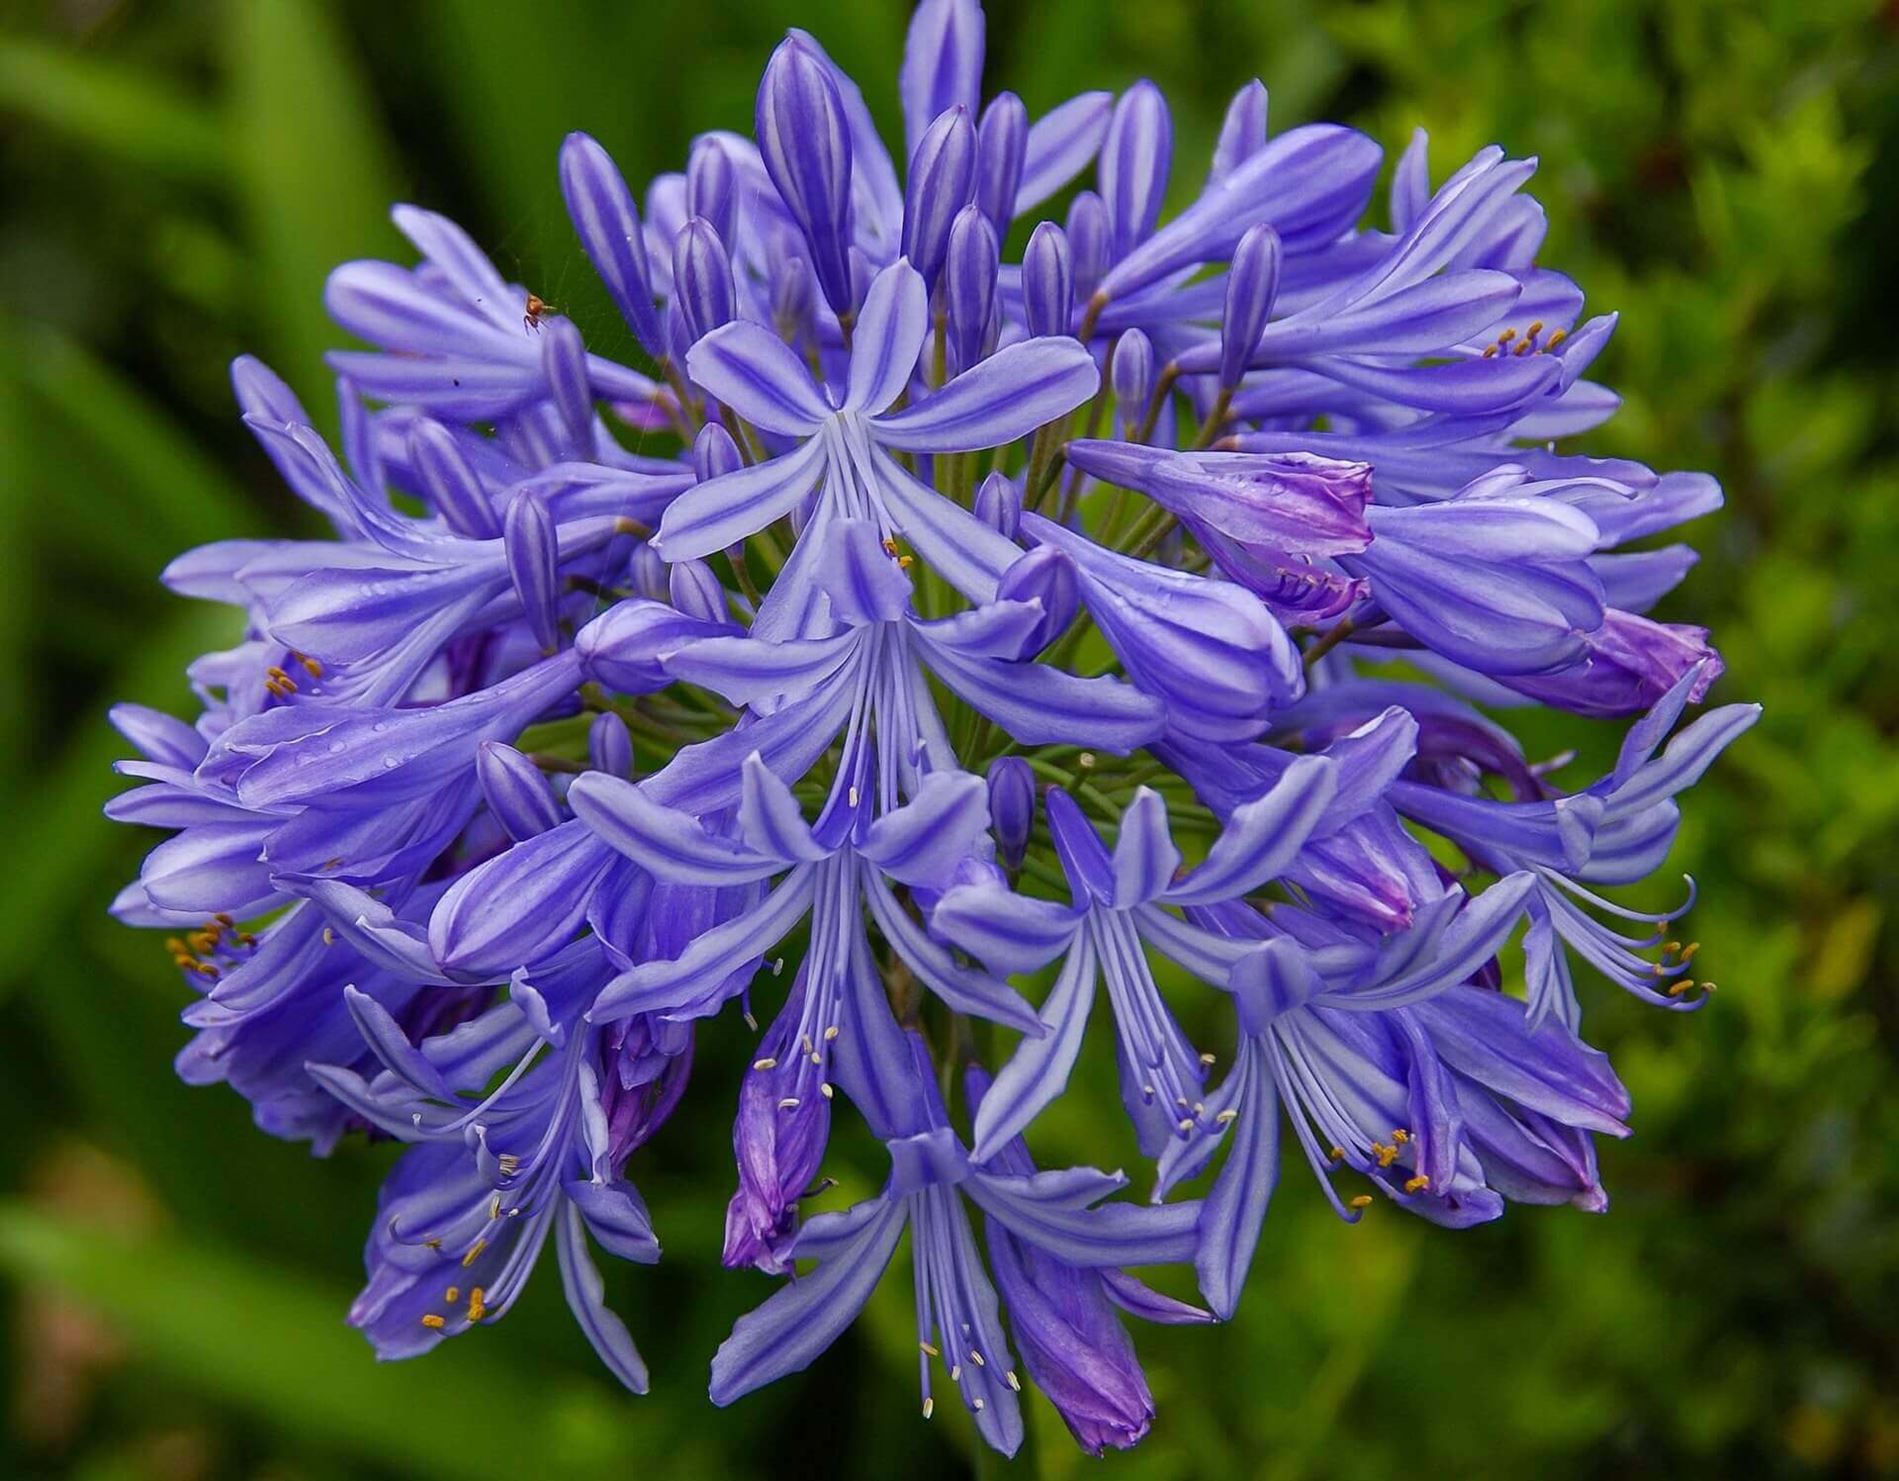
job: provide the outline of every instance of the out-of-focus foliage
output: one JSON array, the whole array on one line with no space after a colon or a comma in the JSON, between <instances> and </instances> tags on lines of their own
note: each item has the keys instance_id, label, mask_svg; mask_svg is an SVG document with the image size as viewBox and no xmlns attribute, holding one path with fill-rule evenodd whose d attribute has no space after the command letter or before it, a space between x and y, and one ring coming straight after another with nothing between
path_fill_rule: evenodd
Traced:
<instances>
[{"instance_id":1,"label":"out-of-focus foliage","mask_svg":"<svg viewBox=\"0 0 1899 1481\"><path fill-rule=\"evenodd\" d=\"M449 212L610 352L625 342L560 213L553 154L571 127L602 137L633 177L676 166L696 130L748 120L757 68L783 25L814 29L888 116L904 16L896 0L777 0L691 6L284 0L14 0L0 25L0 803L9 837L0 952L0 1268L8 1280L0 1473L151 1476L960 1474L972 1461L960 1414L916 1420L899 1280L817 1370L715 1417L703 1397L704 1361L760 1279L716 1269L733 1078L706 1074L639 1168L670 1258L657 1270L619 1270L612 1291L655 1369L650 1399L613 1390L545 1289L506 1322L411 1366L380 1370L340 1320L387 1149L352 1146L325 1163L254 1133L235 1097L171 1078L183 992L161 954L102 914L141 842L98 818L119 744L102 720L110 696L182 706L181 663L221 638L216 618L158 590L155 573L189 543L297 528L294 509L230 414L226 362L255 348L320 406L321 278L334 259L398 250L382 208L399 196ZM1767 718L1694 795L1677 857L1704 891L1693 921L1719 1000L1691 1020L1645 1014L1597 984L1590 1024L1635 1093L1637 1137L1604 1152L1609 1216L1518 1208L1499 1224L1453 1235L1385 1211L1346 1230L1299 1176L1282 1186L1240 1322L1141 1334L1162 1418L1144 1447L1101 1468L1125 1476L1899 1472L1899 1002L1894 845L1899 836L1899 384L1890 287L1899 257L1899 8L1856 0L1593 0L1589 3L995 0L989 78L1039 105L1150 73L1177 99L1180 174L1196 172L1229 91L1256 73L1269 83L1276 127L1319 115L1355 120L1395 149L1427 123L1439 174L1488 141L1540 157L1553 263L1624 317L1603 369L1628 399L1594 449L1717 473L1730 505L1692 532L1706 559L1662 616L1713 625L1731 667L1718 697L1762 699ZM1089 1471L1039 1402L1023 1474ZM1049 1127L1049 1161L1097 1159L1088 1109L1071 1095ZM739 1063L740 1041L715 1027L703 1064Z\"/></svg>"}]
</instances>

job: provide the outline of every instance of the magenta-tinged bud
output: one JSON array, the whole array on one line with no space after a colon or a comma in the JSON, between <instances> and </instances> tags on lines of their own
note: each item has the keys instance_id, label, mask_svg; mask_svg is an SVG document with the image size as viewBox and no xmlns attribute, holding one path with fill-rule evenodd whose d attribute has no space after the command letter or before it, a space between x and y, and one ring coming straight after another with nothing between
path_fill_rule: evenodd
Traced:
<instances>
[{"instance_id":1,"label":"magenta-tinged bud","mask_svg":"<svg viewBox=\"0 0 1899 1481\"><path fill-rule=\"evenodd\" d=\"M1135 328L1121 335L1115 347L1110 367L1110 380L1116 403L1116 410L1127 436L1141 424L1154 382L1154 351L1149 336Z\"/></svg>"},{"instance_id":2,"label":"magenta-tinged bud","mask_svg":"<svg viewBox=\"0 0 1899 1481\"><path fill-rule=\"evenodd\" d=\"M683 228L675 242L673 256L674 282L673 301L678 307L686 337L691 344L733 319L735 290L729 255L719 234L708 221L695 217Z\"/></svg>"},{"instance_id":3,"label":"magenta-tinged bud","mask_svg":"<svg viewBox=\"0 0 1899 1481\"><path fill-rule=\"evenodd\" d=\"M997 95L983 112L977 133L975 199L1000 237L1005 237L1016 214L1015 205L1025 161L1028 129L1027 109L1018 95L1006 91Z\"/></svg>"},{"instance_id":4,"label":"magenta-tinged bud","mask_svg":"<svg viewBox=\"0 0 1899 1481\"><path fill-rule=\"evenodd\" d=\"M559 647L559 611L558 538L554 522L544 503L529 490L518 491L508 506L504 522L503 537L508 569L530 630L544 652L552 653Z\"/></svg>"},{"instance_id":5,"label":"magenta-tinged bud","mask_svg":"<svg viewBox=\"0 0 1899 1481\"><path fill-rule=\"evenodd\" d=\"M1026 323L1031 336L1065 335L1071 332L1074 284L1069 240L1065 231L1053 222L1043 221L1031 233L1022 264L1022 290Z\"/></svg>"},{"instance_id":6,"label":"magenta-tinged bud","mask_svg":"<svg viewBox=\"0 0 1899 1481\"><path fill-rule=\"evenodd\" d=\"M709 423L700 430L694 441L692 452L692 462L695 478L702 483L738 470L743 464L743 459L737 444L726 429L716 423Z\"/></svg>"},{"instance_id":7,"label":"magenta-tinged bud","mask_svg":"<svg viewBox=\"0 0 1899 1481\"><path fill-rule=\"evenodd\" d=\"M1014 562L999 580L997 592L998 600L1041 601L1044 614L1025 644L1024 655L1038 652L1061 635L1071 624L1079 607L1080 596L1077 576L1071 561L1052 545L1044 544L1036 547Z\"/></svg>"},{"instance_id":8,"label":"magenta-tinged bud","mask_svg":"<svg viewBox=\"0 0 1899 1481\"><path fill-rule=\"evenodd\" d=\"M1035 786L1033 770L1021 756L1009 755L997 758L988 769L987 782L992 828L1000 857L1009 871L1019 870L1024 860L1034 820L1035 806Z\"/></svg>"},{"instance_id":9,"label":"magenta-tinged bud","mask_svg":"<svg viewBox=\"0 0 1899 1481\"><path fill-rule=\"evenodd\" d=\"M970 199L976 148L975 132L966 110L960 104L946 110L926 130L911 161L906 196L900 249L930 288L934 287L947 250L953 220Z\"/></svg>"},{"instance_id":10,"label":"magenta-tinged bud","mask_svg":"<svg viewBox=\"0 0 1899 1481\"><path fill-rule=\"evenodd\" d=\"M973 510L977 517L1007 538L1013 540L1016 535L1022 509L1022 495L1015 482L998 470L989 474L978 488L973 501Z\"/></svg>"},{"instance_id":11,"label":"magenta-tinged bud","mask_svg":"<svg viewBox=\"0 0 1899 1481\"><path fill-rule=\"evenodd\" d=\"M477 752L477 777L488 806L509 836L518 842L550 830L561 821L560 811L547 780L536 765L516 748L496 740L482 742Z\"/></svg>"},{"instance_id":12,"label":"magenta-tinged bud","mask_svg":"<svg viewBox=\"0 0 1899 1481\"><path fill-rule=\"evenodd\" d=\"M1109 218L1103 199L1093 191L1081 191L1071 202L1066 222L1066 233L1069 245L1073 292L1077 300L1091 297L1107 271L1111 253Z\"/></svg>"},{"instance_id":13,"label":"magenta-tinged bud","mask_svg":"<svg viewBox=\"0 0 1899 1481\"><path fill-rule=\"evenodd\" d=\"M1268 110L1268 93L1263 83L1256 79L1239 89L1230 102L1214 152L1209 173L1209 183L1219 180L1264 148L1267 140Z\"/></svg>"},{"instance_id":14,"label":"magenta-tinged bud","mask_svg":"<svg viewBox=\"0 0 1899 1481\"><path fill-rule=\"evenodd\" d=\"M557 318L542 321L542 360L551 398L559 413L575 452L584 456L592 451L594 403L588 378L586 353L580 333L569 319Z\"/></svg>"},{"instance_id":15,"label":"magenta-tinged bud","mask_svg":"<svg viewBox=\"0 0 1899 1481\"><path fill-rule=\"evenodd\" d=\"M811 262L818 284L835 312L847 316L855 307L849 258L852 166L852 143L843 103L825 60L801 36L791 35L778 46L766 68L756 99L755 132L762 159L773 183L811 248Z\"/></svg>"},{"instance_id":16,"label":"magenta-tinged bud","mask_svg":"<svg viewBox=\"0 0 1899 1481\"><path fill-rule=\"evenodd\" d=\"M942 289L947 316L947 334L952 366L958 371L967 369L981 359L992 310L999 263L999 251L995 231L980 209L971 204L958 213L951 230Z\"/></svg>"},{"instance_id":17,"label":"magenta-tinged bud","mask_svg":"<svg viewBox=\"0 0 1899 1481\"><path fill-rule=\"evenodd\" d=\"M1151 81L1141 80L1123 94L1115 106L1098 165L1100 188L1108 219L1111 255L1117 260L1153 233L1164 197L1171 166L1172 131L1169 111L1162 93Z\"/></svg>"},{"instance_id":18,"label":"magenta-tinged bud","mask_svg":"<svg viewBox=\"0 0 1899 1481\"><path fill-rule=\"evenodd\" d=\"M1228 391L1238 386L1269 319L1276 299L1282 262L1282 247L1276 230L1263 222L1247 230L1236 247L1227 280L1222 326L1220 386Z\"/></svg>"},{"instance_id":19,"label":"magenta-tinged bud","mask_svg":"<svg viewBox=\"0 0 1899 1481\"><path fill-rule=\"evenodd\" d=\"M701 560L688 560L673 564L670 575L670 592L673 605L683 614L705 622L724 623L730 620L724 588L708 564Z\"/></svg>"},{"instance_id":20,"label":"magenta-tinged bud","mask_svg":"<svg viewBox=\"0 0 1899 1481\"><path fill-rule=\"evenodd\" d=\"M727 144L715 136L705 136L695 142L690 155L686 175L686 208L689 216L703 219L713 227L722 242L731 243L736 223L738 196L737 170Z\"/></svg>"},{"instance_id":21,"label":"magenta-tinged bud","mask_svg":"<svg viewBox=\"0 0 1899 1481\"><path fill-rule=\"evenodd\" d=\"M476 539L490 539L500 536L501 524L490 498L452 431L430 419L418 419L410 430L408 451L422 495L453 532Z\"/></svg>"},{"instance_id":22,"label":"magenta-tinged bud","mask_svg":"<svg viewBox=\"0 0 1899 1481\"><path fill-rule=\"evenodd\" d=\"M632 777L634 754L630 732L624 720L613 711L603 711L594 718L588 734L590 768L619 777Z\"/></svg>"},{"instance_id":23,"label":"magenta-tinged bud","mask_svg":"<svg viewBox=\"0 0 1899 1481\"><path fill-rule=\"evenodd\" d=\"M604 148L587 134L577 132L567 136L560 154L560 174L564 198L583 248L633 333L650 355L661 359L666 343L652 294L650 269L639 215L623 178Z\"/></svg>"}]
</instances>

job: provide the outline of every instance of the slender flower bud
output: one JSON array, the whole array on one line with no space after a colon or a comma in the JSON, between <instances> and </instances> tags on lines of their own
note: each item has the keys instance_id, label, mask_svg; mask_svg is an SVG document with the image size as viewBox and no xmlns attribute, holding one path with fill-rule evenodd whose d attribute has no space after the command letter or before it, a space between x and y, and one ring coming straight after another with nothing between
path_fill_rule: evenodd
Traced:
<instances>
[{"instance_id":1,"label":"slender flower bud","mask_svg":"<svg viewBox=\"0 0 1899 1481\"><path fill-rule=\"evenodd\" d=\"M664 355L665 340L654 302L644 235L639 216L625 182L605 149L586 133L568 134L561 151L560 171L563 196L586 255L602 279L625 320L647 352L658 359Z\"/></svg>"},{"instance_id":2,"label":"slender flower bud","mask_svg":"<svg viewBox=\"0 0 1899 1481\"><path fill-rule=\"evenodd\" d=\"M812 249L811 262L818 283L835 313L848 316L855 308L849 257L852 163L852 145L843 103L827 65L806 40L794 34L780 44L768 64L757 95L755 117L757 142L768 174Z\"/></svg>"},{"instance_id":3,"label":"slender flower bud","mask_svg":"<svg viewBox=\"0 0 1899 1481\"><path fill-rule=\"evenodd\" d=\"M953 220L970 199L976 148L975 132L965 108L958 104L942 112L925 132L910 165L900 249L923 279L927 288L934 288L948 245Z\"/></svg>"},{"instance_id":4,"label":"slender flower bud","mask_svg":"<svg viewBox=\"0 0 1899 1481\"><path fill-rule=\"evenodd\" d=\"M1138 81L1116 103L1098 166L1101 194L1106 210L1112 256L1118 260L1151 234L1158 220L1171 166L1172 131L1169 111L1162 93L1151 81Z\"/></svg>"},{"instance_id":5,"label":"slender flower bud","mask_svg":"<svg viewBox=\"0 0 1899 1481\"><path fill-rule=\"evenodd\" d=\"M1116 344L1110 368L1110 381L1115 398L1117 414L1127 436L1140 426L1153 387L1155 355L1151 341L1143 331L1136 329L1123 333Z\"/></svg>"},{"instance_id":6,"label":"slender flower bud","mask_svg":"<svg viewBox=\"0 0 1899 1481\"><path fill-rule=\"evenodd\" d=\"M542 329L542 361L551 396L568 433L572 450L583 457L591 450L593 429L592 394L588 378L586 352L579 330L566 318L545 320Z\"/></svg>"},{"instance_id":7,"label":"slender flower bud","mask_svg":"<svg viewBox=\"0 0 1899 1481\"><path fill-rule=\"evenodd\" d=\"M992 827L1002 861L1010 871L1019 870L1025 857L1035 813L1035 785L1033 772L1026 760L1016 754L996 758L988 768L987 783Z\"/></svg>"},{"instance_id":8,"label":"slender flower bud","mask_svg":"<svg viewBox=\"0 0 1899 1481\"><path fill-rule=\"evenodd\" d=\"M507 566L531 632L545 653L557 651L559 614L558 538L554 522L543 501L524 488L510 501L505 518L503 536Z\"/></svg>"},{"instance_id":9,"label":"slender flower bud","mask_svg":"<svg viewBox=\"0 0 1899 1481\"><path fill-rule=\"evenodd\" d=\"M713 330L731 321L734 316L734 284L729 256L720 235L708 221L695 217L686 224L675 241L673 256L674 282L674 301L678 306L688 342L695 343Z\"/></svg>"},{"instance_id":10,"label":"slender flower bud","mask_svg":"<svg viewBox=\"0 0 1899 1481\"><path fill-rule=\"evenodd\" d=\"M455 533L477 539L493 539L501 534L501 524L490 498L453 433L440 423L423 417L414 424L409 433L409 457L422 486L420 492L434 510Z\"/></svg>"},{"instance_id":11,"label":"slender flower bud","mask_svg":"<svg viewBox=\"0 0 1899 1481\"><path fill-rule=\"evenodd\" d=\"M623 694L650 693L664 688L673 681L664 666L664 659L687 643L703 637L733 634L737 626L723 620L715 624L684 614L668 603L637 598L622 601L591 621L575 637L574 650L587 677Z\"/></svg>"},{"instance_id":12,"label":"slender flower bud","mask_svg":"<svg viewBox=\"0 0 1899 1481\"><path fill-rule=\"evenodd\" d=\"M705 136L693 145L686 173L686 208L689 216L700 218L711 224L722 242L733 242L736 223L738 196L737 170L726 142L715 136Z\"/></svg>"},{"instance_id":13,"label":"slender flower bud","mask_svg":"<svg viewBox=\"0 0 1899 1481\"><path fill-rule=\"evenodd\" d=\"M1084 191L1077 194L1071 203L1066 221L1066 230L1070 251L1073 293L1076 299L1085 300L1091 296L1107 271L1111 251L1109 217L1102 197L1091 191Z\"/></svg>"},{"instance_id":14,"label":"slender flower bud","mask_svg":"<svg viewBox=\"0 0 1899 1481\"><path fill-rule=\"evenodd\" d=\"M631 584L636 595L651 601L666 601L669 593L670 567L650 542L642 542L635 549L631 563Z\"/></svg>"},{"instance_id":15,"label":"slender flower bud","mask_svg":"<svg viewBox=\"0 0 1899 1481\"><path fill-rule=\"evenodd\" d=\"M989 474L978 488L973 501L974 512L979 519L1009 539L1015 539L1022 508L1022 495L1015 482L998 470Z\"/></svg>"},{"instance_id":16,"label":"slender flower bud","mask_svg":"<svg viewBox=\"0 0 1899 1481\"><path fill-rule=\"evenodd\" d=\"M1073 279L1068 236L1059 225L1045 220L1034 229L1025 250L1022 267L1022 287L1025 320L1031 336L1065 335L1071 332L1073 305Z\"/></svg>"},{"instance_id":17,"label":"slender flower bud","mask_svg":"<svg viewBox=\"0 0 1899 1481\"><path fill-rule=\"evenodd\" d=\"M694 475L698 482L703 483L738 470L744 461L739 448L729 432L718 423L707 423L695 438L692 451L692 462Z\"/></svg>"},{"instance_id":18,"label":"slender flower bud","mask_svg":"<svg viewBox=\"0 0 1899 1481\"><path fill-rule=\"evenodd\" d=\"M955 369L964 371L981 359L990 320L999 265L998 245L995 231L980 209L970 204L957 213L950 235L945 268L944 294L951 362Z\"/></svg>"},{"instance_id":19,"label":"slender flower bud","mask_svg":"<svg viewBox=\"0 0 1899 1481\"><path fill-rule=\"evenodd\" d=\"M536 765L512 745L492 740L483 742L477 750L477 774L482 793L495 817L510 837L519 842L549 830L560 822L560 813L547 780Z\"/></svg>"},{"instance_id":20,"label":"slender flower bud","mask_svg":"<svg viewBox=\"0 0 1899 1481\"><path fill-rule=\"evenodd\" d=\"M1215 149L1209 175L1209 182L1220 180L1263 148L1267 142L1268 94L1264 84L1256 79L1241 88L1230 102Z\"/></svg>"},{"instance_id":21,"label":"slender flower bud","mask_svg":"<svg viewBox=\"0 0 1899 1481\"><path fill-rule=\"evenodd\" d=\"M802 257L793 256L780 264L773 273L771 307L773 327L789 344L810 336L814 324L815 285L809 263Z\"/></svg>"},{"instance_id":22,"label":"slender flower bud","mask_svg":"<svg viewBox=\"0 0 1899 1481\"><path fill-rule=\"evenodd\" d=\"M1277 295L1282 259L1281 239L1271 226L1263 222L1249 229L1237 244L1227 279L1222 325L1220 384L1226 391L1237 387L1245 373L1249 359L1268 322Z\"/></svg>"},{"instance_id":23,"label":"slender flower bud","mask_svg":"<svg viewBox=\"0 0 1899 1481\"><path fill-rule=\"evenodd\" d=\"M1046 544L1037 547L1014 562L999 580L997 594L999 600L1040 601L1044 615L1026 640L1025 653L1038 652L1061 635L1074 619L1080 603L1079 583L1072 562L1057 548Z\"/></svg>"},{"instance_id":24,"label":"slender flower bud","mask_svg":"<svg viewBox=\"0 0 1899 1481\"><path fill-rule=\"evenodd\" d=\"M632 777L634 762L633 746L629 729L621 716L611 711L603 711L594 718L588 734L590 768L618 777Z\"/></svg>"},{"instance_id":25,"label":"slender flower bud","mask_svg":"<svg viewBox=\"0 0 1899 1481\"><path fill-rule=\"evenodd\" d=\"M703 560L688 560L673 564L670 577L670 592L672 603L682 614L702 621L718 623L729 621L724 589L713 570Z\"/></svg>"},{"instance_id":26,"label":"slender flower bud","mask_svg":"<svg viewBox=\"0 0 1899 1481\"><path fill-rule=\"evenodd\" d=\"M1015 203L1021 180L1026 153L1028 122L1027 109L1018 95L1006 91L997 95L984 110L977 132L975 187L975 198L1001 239L1006 235L1015 217Z\"/></svg>"}]
</instances>

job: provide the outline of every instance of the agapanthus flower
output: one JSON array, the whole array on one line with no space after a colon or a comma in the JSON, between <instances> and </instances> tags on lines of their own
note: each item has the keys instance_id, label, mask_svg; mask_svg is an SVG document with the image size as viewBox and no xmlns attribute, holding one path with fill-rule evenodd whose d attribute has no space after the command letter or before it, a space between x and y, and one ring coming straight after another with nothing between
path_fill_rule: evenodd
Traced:
<instances>
[{"instance_id":1,"label":"agapanthus flower","mask_svg":"<svg viewBox=\"0 0 1899 1481\"><path fill-rule=\"evenodd\" d=\"M599 140L572 134L554 162L580 247L631 331L637 365L618 363L439 214L396 208L419 263L344 263L325 296L340 329L372 347L334 353L341 437L333 449L279 378L249 357L232 369L241 415L288 486L334 530L331 538L223 540L173 561L167 584L240 613L241 639L191 665L195 721L122 705L112 717L139 754L111 817L166 831L113 911L162 932L193 997L180 1075L246 1096L262 1129L330 1155L356 1133L408 1143L384 1185L351 1318L383 1357L409 1357L510 1310L551 1239L569 1306L610 1371L643 1392L647 1371L593 1253L652 1265L661 1247L635 1178L694 1074L718 1078L735 1107L723 1258L780 1282L711 1358L719 1405L822 1360L909 1237L925 1417L940 1367L989 1445L1016 1450L1024 1383L1039 1385L1085 1451L1132 1446L1160 1419L1122 1314L1173 1324L1234 1316L1277 1182L1284 1125L1348 1224L1381 1196L1448 1230L1501 1217L1509 1203L1608 1206L1594 1138L1624 1135L1634 1110L1606 1058L1581 1038L1593 976L1670 1008L1708 1001L1680 916L1606 896L1663 868L1688 790L1759 712L1732 702L1688 720L1723 672L1708 633L1658 612L1696 557L1653 538L1720 507L1713 480L1565 449L1617 407L1593 371L1617 322L1546 265L1531 162L1488 147L1434 188L1421 133L1372 212L1380 148L1353 128L1313 123L1273 135L1263 84L1236 91L1197 194L1170 220L1174 120L1154 83L1078 96L1033 121L1015 94L983 95L985 21L978 0L922 0L901 63L902 144L883 143L861 92L809 34L792 31L764 65L750 132L712 131L638 197ZM1121 1198L1128 1174L1037 1168L1050 1105L1081 1094L1088 1033L1113 1041L1126 1134L1094 1116L1084 1164L1140 1154L1147 1200ZM1608 774L1576 786L1512 736L1510 710L1536 706L1628 726ZM887 1150L880 1192L843 1209L826 1200L848 1116ZM699 1027L730 1012L756 1036L741 1063L709 1063ZM991 1081L972 1021L1005 1038ZM1073 183L1062 220L1022 220ZM1520 928L1525 980L1504 971Z\"/></svg>"}]
</instances>

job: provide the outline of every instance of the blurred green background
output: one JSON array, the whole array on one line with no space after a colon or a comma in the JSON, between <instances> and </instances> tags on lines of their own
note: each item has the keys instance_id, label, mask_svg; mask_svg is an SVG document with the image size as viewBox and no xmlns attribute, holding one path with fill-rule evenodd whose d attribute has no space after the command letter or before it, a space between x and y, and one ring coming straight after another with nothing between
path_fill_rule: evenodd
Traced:
<instances>
[{"instance_id":1,"label":"blurred green background","mask_svg":"<svg viewBox=\"0 0 1899 1481\"><path fill-rule=\"evenodd\" d=\"M327 414L319 288L331 262L402 252L385 211L398 198L450 212L609 354L628 343L578 253L558 201L554 149L571 127L602 137L633 179L679 164L695 131L748 123L758 67L786 24L814 29L889 121L905 11L893 0L733 0L688 6L588 3L44 0L0 5L0 804L12 842L0 902L0 1273L6 1280L0 1475L175 1477L959 1475L974 1463L958 1405L917 1421L905 1272L816 1370L723 1413L704 1401L704 1361L763 1282L716 1268L733 1076L704 1072L662 1142L638 1162L670 1260L609 1281L656 1374L650 1398L617 1392L570 1326L549 1270L510 1320L410 1365L378 1367L342 1318L387 1148L348 1147L326 1162L255 1133L237 1097L172 1079L184 993L156 940L110 924L103 907L151 841L100 820L120 745L102 717L115 696L183 708L182 662L223 639L222 615L164 595L153 578L172 553L202 540L304 525L231 411L226 363L255 349ZM1899 1126L1894 843L1899 840L1899 372L1891 325L1899 238L1899 6L1861 0L1347 3L1271 0L1001 0L991 5L989 78L1040 109L1075 90L1154 76L1176 105L1178 182L1193 184L1229 92L1256 73L1270 85L1275 128L1322 115L1355 121L1395 149L1426 123L1438 177L1487 141L1540 156L1553 264L1624 318L1601 370L1628 402L1591 448L1718 474L1730 503L1690 532L1707 558L1663 616L1713 625L1730 666L1718 697L1762 699L1767 717L1695 794L1675 860L1704 887L1693 925L1719 999L1689 1020L1645 1013L1594 981L1587 1021L1634 1091L1636 1137L1604 1150L1609 1215L1529 1209L1457 1236L1386 1211L1345 1230L1296 1168L1277 1197L1242 1319L1228 1328L1139 1333L1162 1416L1147 1443L1101 1472L1145 1476L1899 1474ZM1105 1161L1090 1133L1112 1077L1100 1072L1049 1121L1047 1154ZM1019 1475L1093 1473L1039 1400ZM1539 721L1528 738L1546 754L1583 735L1580 769L1614 745L1604 727ZM736 1065L744 1051L717 1034L702 1065Z\"/></svg>"}]
</instances>

